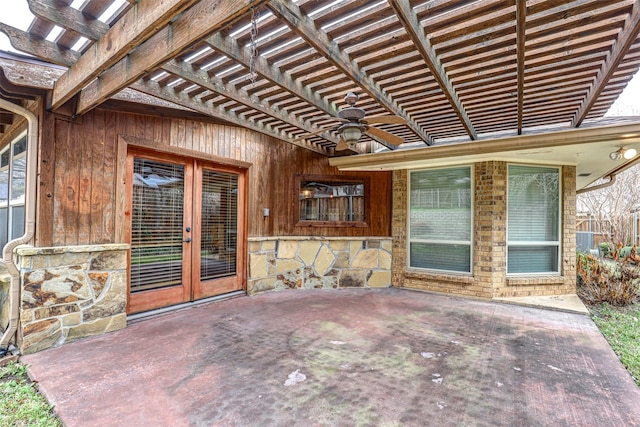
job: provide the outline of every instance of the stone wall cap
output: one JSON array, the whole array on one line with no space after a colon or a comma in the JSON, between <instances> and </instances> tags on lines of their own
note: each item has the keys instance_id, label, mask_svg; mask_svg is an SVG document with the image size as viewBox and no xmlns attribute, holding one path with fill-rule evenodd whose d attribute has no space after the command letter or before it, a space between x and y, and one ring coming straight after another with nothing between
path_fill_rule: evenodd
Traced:
<instances>
[{"instance_id":1,"label":"stone wall cap","mask_svg":"<svg viewBox=\"0 0 640 427\"><path fill-rule=\"evenodd\" d=\"M50 255L69 253L80 253L95 252L110 251L125 250L129 249L130 245L123 243L118 243L116 244L84 245L70 246L44 247L20 246L15 249L16 254L23 256Z\"/></svg>"},{"instance_id":2,"label":"stone wall cap","mask_svg":"<svg viewBox=\"0 0 640 427\"><path fill-rule=\"evenodd\" d=\"M446 282L451 282L461 284L475 284L476 278L470 273L442 272L430 270L423 270L405 269L404 276L409 279L416 279L429 281L430 280L434 280Z\"/></svg>"},{"instance_id":3,"label":"stone wall cap","mask_svg":"<svg viewBox=\"0 0 640 427\"><path fill-rule=\"evenodd\" d=\"M511 276L506 276L506 282L507 286L524 286L529 285L533 286L540 285L546 285L565 284L569 279L568 277L560 275L541 274L539 275Z\"/></svg>"},{"instance_id":4,"label":"stone wall cap","mask_svg":"<svg viewBox=\"0 0 640 427\"><path fill-rule=\"evenodd\" d=\"M309 241L325 241L329 240L334 241L343 241L347 240L354 241L377 240L384 241L392 239L391 235L387 237L383 236L344 236L340 237L331 236L333 237L315 236L272 236L268 237L248 237L248 242L254 242L284 240Z\"/></svg>"}]
</instances>

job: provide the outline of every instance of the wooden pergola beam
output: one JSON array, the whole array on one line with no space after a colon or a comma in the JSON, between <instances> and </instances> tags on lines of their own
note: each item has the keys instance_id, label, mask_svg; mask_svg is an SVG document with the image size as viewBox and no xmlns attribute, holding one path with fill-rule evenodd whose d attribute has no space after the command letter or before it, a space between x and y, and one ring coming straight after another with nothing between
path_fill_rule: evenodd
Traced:
<instances>
[{"instance_id":1,"label":"wooden pergola beam","mask_svg":"<svg viewBox=\"0 0 640 427\"><path fill-rule=\"evenodd\" d=\"M315 26L313 20L304 14L297 5L292 2L284 0L271 0L268 4L269 9L278 17L289 25L290 29L301 37L318 52L356 83L374 99L389 112L402 118L407 122L407 126L427 144L432 144L433 138L416 123L376 82L363 72L356 62L350 59L347 53L342 50L328 36L325 32Z\"/></svg>"},{"instance_id":2,"label":"wooden pergola beam","mask_svg":"<svg viewBox=\"0 0 640 427\"><path fill-rule=\"evenodd\" d=\"M429 39L425 34L416 14L411 8L409 2L402 0L389 0L389 2L420 54L456 114L459 118L466 131L472 140L477 139L477 134L471 121L437 55Z\"/></svg>"},{"instance_id":3,"label":"wooden pergola beam","mask_svg":"<svg viewBox=\"0 0 640 427\"><path fill-rule=\"evenodd\" d=\"M147 81L134 83L130 87L139 91L202 113L212 117L218 118L237 126L246 128L277 139L290 143L325 156L329 155L328 151L324 149L311 144L300 141L292 142L287 135L250 119L243 118L231 111L226 110L220 106L212 106L202 101L183 92L179 92L169 86L162 86L156 82L149 80Z\"/></svg>"},{"instance_id":4,"label":"wooden pergola beam","mask_svg":"<svg viewBox=\"0 0 640 427\"><path fill-rule=\"evenodd\" d=\"M127 56L132 50L167 26L175 16L194 4L198 0L140 0L121 18L89 49L56 81L51 99L51 108L55 109L59 108L79 92L88 84L102 73ZM110 95L127 86L125 83Z\"/></svg>"},{"instance_id":5,"label":"wooden pergola beam","mask_svg":"<svg viewBox=\"0 0 640 427\"><path fill-rule=\"evenodd\" d=\"M185 80L198 85L211 91L224 96L234 101L260 112L276 118L292 126L302 129L309 133L314 133L320 129L301 121L271 105L252 96L244 89L238 90L226 83L220 78L214 76L210 77L207 72L195 69L191 64L184 62L178 63L174 60L162 66L162 70L178 76ZM339 140L329 133L324 131L320 136L326 140L336 144Z\"/></svg>"},{"instance_id":6,"label":"wooden pergola beam","mask_svg":"<svg viewBox=\"0 0 640 427\"><path fill-rule=\"evenodd\" d=\"M106 34L109 29L108 25L96 19L89 19L81 12L69 6L60 4L58 0L27 0L31 12L36 16L64 28L70 28L82 35L92 40L97 40Z\"/></svg>"},{"instance_id":7,"label":"wooden pergola beam","mask_svg":"<svg viewBox=\"0 0 640 427\"><path fill-rule=\"evenodd\" d=\"M47 60L55 64L68 67L76 62L80 55L71 50L66 50L62 49L56 44L43 39L34 39L28 33L0 22L0 31L7 35L12 46L18 50Z\"/></svg>"},{"instance_id":8,"label":"wooden pergola beam","mask_svg":"<svg viewBox=\"0 0 640 427\"><path fill-rule=\"evenodd\" d=\"M524 95L525 73L525 56L526 26L526 0L516 0L516 43L517 65L517 134L522 135L524 107Z\"/></svg>"},{"instance_id":9,"label":"wooden pergola beam","mask_svg":"<svg viewBox=\"0 0 640 427\"><path fill-rule=\"evenodd\" d=\"M330 115L335 117L339 111L337 105L329 102L302 84L297 80L293 80L289 74L281 72L278 68L273 66L262 56L258 56L255 60L254 68L257 73L272 83L282 87L289 92ZM247 68L250 68L251 56L250 48L243 48L232 38L223 36L220 34L216 34L204 40L214 49Z\"/></svg>"},{"instance_id":10,"label":"wooden pergola beam","mask_svg":"<svg viewBox=\"0 0 640 427\"><path fill-rule=\"evenodd\" d=\"M633 4L632 10L626 19L623 28L596 77L583 101L577 110L571 123L571 127L579 127L588 115L591 109L596 103L599 97L623 60L626 53L636 40L640 31L640 0L636 0Z\"/></svg>"},{"instance_id":11,"label":"wooden pergola beam","mask_svg":"<svg viewBox=\"0 0 640 427\"><path fill-rule=\"evenodd\" d=\"M0 111L0 125L11 125L13 122L13 114L8 112Z\"/></svg>"},{"instance_id":12,"label":"wooden pergola beam","mask_svg":"<svg viewBox=\"0 0 640 427\"><path fill-rule=\"evenodd\" d=\"M81 114L95 107L105 100L125 87L130 85L148 72L178 54L190 45L200 40L209 34L220 30L247 13L251 7L257 7L267 0L255 0L251 2L240 2L232 0L202 0L194 6L179 16L169 25L165 27L134 50L127 56L117 63L86 87L80 94L76 112Z\"/></svg>"},{"instance_id":13,"label":"wooden pergola beam","mask_svg":"<svg viewBox=\"0 0 640 427\"><path fill-rule=\"evenodd\" d=\"M221 79L216 77L209 77L206 72L194 69L190 64L184 62L180 63L174 60L167 63L160 68L166 71L214 92L268 115L274 116L284 122L310 133L320 130L315 126L305 123L278 109L252 97L246 90L236 90ZM66 18L75 22L84 22L73 29L86 38L100 38L107 32L109 27L105 24L97 20L93 21L86 20L83 14L75 9L67 7L64 11ZM51 0L27 0L31 3L46 3L47 8L36 4L34 12L38 11L38 17L52 21L57 18L53 8L55 2ZM319 135L324 139L335 144L339 143L338 139L330 133L326 132ZM69 65L77 60L81 56L75 53L71 58ZM62 21L54 21L61 25Z\"/></svg>"}]
</instances>

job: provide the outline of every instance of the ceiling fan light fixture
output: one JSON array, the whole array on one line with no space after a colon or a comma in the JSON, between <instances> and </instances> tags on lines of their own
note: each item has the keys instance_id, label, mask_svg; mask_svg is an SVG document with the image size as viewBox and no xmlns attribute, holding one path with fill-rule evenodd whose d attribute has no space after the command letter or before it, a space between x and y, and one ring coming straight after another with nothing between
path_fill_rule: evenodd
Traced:
<instances>
[{"instance_id":1,"label":"ceiling fan light fixture","mask_svg":"<svg viewBox=\"0 0 640 427\"><path fill-rule=\"evenodd\" d=\"M362 127L358 124L352 123L348 123L343 125L341 131L342 136L346 143L351 147L355 145L362 135Z\"/></svg>"},{"instance_id":2,"label":"ceiling fan light fixture","mask_svg":"<svg viewBox=\"0 0 640 427\"><path fill-rule=\"evenodd\" d=\"M349 106L341 109L337 114L337 118L341 123L334 127L321 129L298 136L292 141L296 142L312 136L321 134L325 132L329 129L333 132L337 132L339 139L335 147L335 151L343 151L349 148L353 149L361 137L365 133L375 141L389 148L400 145L404 142L403 138L395 135L385 130L372 126L373 124L407 125L407 121L398 116L392 115L375 116L369 119L365 119L366 111L355 106L359 98L357 94L353 92L349 92L345 97L345 101Z\"/></svg>"}]
</instances>

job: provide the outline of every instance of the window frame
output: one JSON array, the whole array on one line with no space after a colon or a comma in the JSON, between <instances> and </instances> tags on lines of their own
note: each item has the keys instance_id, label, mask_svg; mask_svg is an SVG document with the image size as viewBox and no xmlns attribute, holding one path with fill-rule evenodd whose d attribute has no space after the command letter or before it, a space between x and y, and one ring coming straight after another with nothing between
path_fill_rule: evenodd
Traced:
<instances>
[{"instance_id":1,"label":"window frame","mask_svg":"<svg viewBox=\"0 0 640 427\"><path fill-rule=\"evenodd\" d=\"M24 215L26 207L26 187L22 196L22 200L13 200L13 173L15 160L25 158L25 171L28 165L26 165L27 153L27 144L25 144L25 149L19 153L14 154L16 143L27 137L27 130L23 130L6 145L0 149L0 157L8 152L8 164L0 167L0 171L6 171L7 175L7 197L6 204L0 203L0 209L7 208L6 216L7 220L6 224L0 224L1 226L6 228L7 243L12 240L24 234L24 224L22 234L19 236L13 236L14 216L14 212L16 208L23 207L23 224L26 219Z\"/></svg>"},{"instance_id":2,"label":"window frame","mask_svg":"<svg viewBox=\"0 0 640 427\"><path fill-rule=\"evenodd\" d=\"M409 170L407 177L407 213L406 266L407 270L466 276L472 277L474 273L474 249L475 231L474 227L475 209L475 164L464 164L422 169ZM469 248L469 271L447 270L443 269L419 267L411 266L411 243L417 241L411 238L411 174L421 172L454 169L459 169L462 168L468 168L470 177L469 188L469 207L470 217L469 224L470 240L463 243L460 241L453 241L421 239L417 242L424 243L447 244L468 244Z\"/></svg>"},{"instance_id":3,"label":"window frame","mask_svg":"<svg viewBox=\"0 0 640 427\"><path fill-rule=\"evenodd\" d=\"M296 174L294 181L295 200L293 212L294 218L294 226L299 227L368 227L370 215L370 177L359 177L339 175L301 174ZM351 184L364 184L364 208L363 221L349 221L305 220L300 220L300 196L302 189L302 182L312 181L325 182L333 185L342 183Z\"/></svg>"},{"instance_id":4,"label":"window frame","mask_svg":"<svg viewBox=\"0 0 640 427\"><path fill-rule=\"evenodd\" d=\"M506 173L506 234L505 259L506 263L505 268L507 278L508 277L556 276L561 276L562 261L563 217L563 180L562 167L554 165L513 163L508 163ZM536 168L554 169L558 171L558 241L519 241L509 242L509 205L510 201L509 192L509 170L510 166L522 166ZM537 272L523 272L509 273L509 251L510 247L552 247L557 247L557 260L556 271Z\"/></svg>"}]
</instances>

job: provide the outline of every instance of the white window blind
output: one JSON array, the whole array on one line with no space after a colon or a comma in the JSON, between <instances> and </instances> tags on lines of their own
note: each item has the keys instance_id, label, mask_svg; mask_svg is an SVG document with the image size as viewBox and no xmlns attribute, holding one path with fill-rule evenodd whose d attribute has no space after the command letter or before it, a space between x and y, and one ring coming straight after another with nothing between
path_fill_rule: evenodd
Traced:
<instances>
[{"instance_id":1,"label":"white window blind","mask_svg":"<svg viewBox=\"0 0 640 427\"><path fill-rule=\"evenodd\" d=\"M410 172L409 201L409 267L471 273L471 245L472 233L471 228L472 214L471 191L471 167L465 167Z\"/></svg>"},{"instance_id":2,"label":"white window blind","mask_svg":"<svg viewBox=\"0 0 640 427\"><path fill-rule=\"evenodd\" d=\"M200 277L202 281L236 274L237 238L238 175L204 169L202 178L201 228L201 266Z\"/></svg>"},{"instance_id":3,"label":"white window blind","mask_svg":"<svg viewBox=\"0 0 640 427\"><path fill-rule=\"evenodd\" d=\"M508 196L507 200L508 212L507 241L507 272L511 274L542 273L559 273L560 231L560 180L559 169L555 168L515 165L508 165Z\"/></svg>"},{"instance_id":4,"label":"white window blind","mask_svg":"<svg viewBox=\"0 0 640 427\"><path fill-rule=\"evenodd\" d=\"M133 198L132 203L131 255L131 292L162 288L182 283L183 220L184 196L184 165L165 163L147 159L134 158Z\"/></svg>"}]
</instances>

